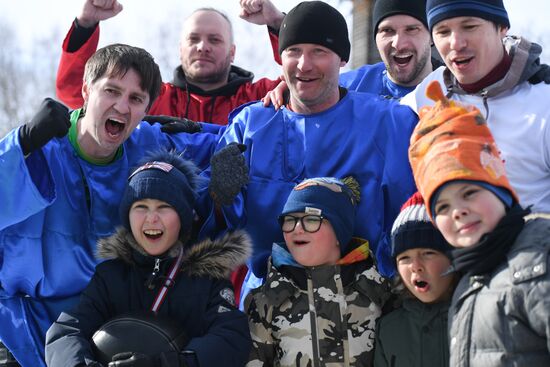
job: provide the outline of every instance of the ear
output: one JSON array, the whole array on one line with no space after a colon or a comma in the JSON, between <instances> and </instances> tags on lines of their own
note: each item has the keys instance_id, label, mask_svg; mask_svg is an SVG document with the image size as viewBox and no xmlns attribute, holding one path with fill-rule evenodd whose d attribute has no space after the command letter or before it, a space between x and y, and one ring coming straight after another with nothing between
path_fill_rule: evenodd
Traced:
<instances>
[{"instance_id":1,"label":"ear","mask_svg":"<svg viewBox=\"0 0 550 367\"><path fill-rule=\"evenodd\" d=\"M347 61L341 60L340 65L340 67L344 67L347 63Z\"/></svg>"},{"instance_id":2,"label":"ear","mask_svg":"<svg viewBox=\"0 0 550 367\"><path fill-rule=\"evenodd\" d=\"M84 100L84 104L86 104L88 100L90 92L89 88L86 82L84 82L82 86L81 92Z\"/></svg>"},{"instance_id":3,"label":"ear","mask_svg":"<svg viewBox=\"0 0 550 367\"><path fill-rule=\"evenodd\" d=\"M235 57L236 49L236 45L234 44L232 44L230 48L230 50L231 62L233 63Z\"/></svg>"}]
</instances>

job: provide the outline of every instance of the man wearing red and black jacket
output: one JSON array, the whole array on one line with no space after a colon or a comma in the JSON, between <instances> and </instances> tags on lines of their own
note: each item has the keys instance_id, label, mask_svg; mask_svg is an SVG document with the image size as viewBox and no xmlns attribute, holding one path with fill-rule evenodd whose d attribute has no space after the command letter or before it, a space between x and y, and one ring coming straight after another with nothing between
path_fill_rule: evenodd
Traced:
<instances>
[{"instance_id":1,"label":"man wearing red and black jacket","mask_svg":"<svg viewBox=\"0 0 550 367\"><path fill-rule=\"evenodd\" d=\"M227 118L230 111L244 103L260 99L280 81L263 78L253 83L254 74L231 64L234 59L235 47L231 23L225 14L211 8L202 8L197 10L184 22L180 43L180 53L181 65L176 68L172 82L163 83L160 94L149 111L149 115L167 115L223 125L227 124ZM76 18L63 43L63 49L56 80L56 90L58 98L71 108L79 108L83 103L81 93L83 71L86 61L96 50L99 39L99 22L115 16L122 10L122 5L115 0L106 1L101 5L97 5L91 0L85 0L81 13Z\"/></svg>"}]
</instances>

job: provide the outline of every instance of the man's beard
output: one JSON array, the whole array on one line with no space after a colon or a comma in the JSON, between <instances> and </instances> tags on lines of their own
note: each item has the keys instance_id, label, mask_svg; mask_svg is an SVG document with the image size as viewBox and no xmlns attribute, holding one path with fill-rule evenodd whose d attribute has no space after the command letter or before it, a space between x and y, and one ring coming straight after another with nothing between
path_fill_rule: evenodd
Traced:
<instances>
[{"instance_id":1,"label":"man's beard","mask_svg":"<svg viewBox=\"0 0 550 367\"><path fill-rule=\"evenodd\" d=\"M429 55L430 48L423 50L422 57L423 58L419 58L417 62L413 65L413 69L407 74L403 74L395 73L391 66L392 65L385 64L387 70L393 80L402 85L407 85L411 83L417 79L425 67L428 62L431 62Z\"/></svg>"},{"instance_id":2,"label":"man's beard","mask_svg":"<svg viewBox=\"0 0 550 367\"><path fill-rule=\"evenodd\" d=\"M184 70L185 75L188 82L192 84L196 83L199 84L214 84L222 82L227 82L229 71L231 67L231 59L230 55L228 55L221 66L212 72L208 74L202 75L196 75L196 73L190 72Z\"/></svg>"}]
</instances>

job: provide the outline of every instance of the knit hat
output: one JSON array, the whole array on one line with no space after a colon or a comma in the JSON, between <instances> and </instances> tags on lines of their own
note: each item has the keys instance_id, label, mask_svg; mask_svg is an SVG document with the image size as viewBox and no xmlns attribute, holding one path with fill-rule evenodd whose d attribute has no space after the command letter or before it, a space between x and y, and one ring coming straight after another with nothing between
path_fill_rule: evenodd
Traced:
<instances>
[{"instance_id":1,"label":"knit hat","mask_svg":"<svg viewBox=\"0 0 550 367\"><path fill-rule=\"evenodd\" d=\"M196 166L190 161L184 159L174 151L161 150L150 154L143 162L130 176L120 204L119 211L121 222L130 232L129 211L134 202L143 199L155 199L166 202L173 207L178 214L180 221L180 239L184 239L190 233L194 215L193 210L197 196L196 192L199 180Z\"/></svg>"},{"instance_id":2,"label":"knit hat","mask_svg":"<svg viewBox=\"0 0 550 367\"><path fill-rule=\"evenodd\" d=\"M355 209L360 197L359 186L356 180L350 177L341 180L331 177L318 177L304 180L293 188L285 204L280 217L292 213L304 213L318 215L322 216L328 220L333 228L340 246L341 253L345 254L354 231L355 215Z\"/></svg>"},{"instance_id":3,"label":"knit hat","mask_svg":"<svg viewBox=\"0 0 550 367\"><path fill-rule=\"evenodd\" d=\"M395 258L398 255L410 249L421 248L430 248L441 252L448 255L452 248L444 238L438 229L434 226L429 217L422 197L420 193L416 191L405 203L402 207L400 213L395 220L391 232L391 256Z\"/></svg>"},{"instance_id":4,"label":"knit hat","mask_svg":"<svg viewBox=\"0 0 550 367\"><path fill-rule=\"evenodd\" d=\"M432 81L426 89L426 95L436 102L435 106L422 108L419 113L420 119L411 137L411 143L409 147L409 159L418 189L424 198L430 218L434 218L431 204L437 189L447 182L460 180L479 181L498 187L506 189L517 203L518 199L506 176L504 165L500 157L497 146L484 118L476 108L463 106L457 102L448 100L443 94L440 84L436 81Z\"/></svg>"},{"instance_id":5,"label":"knit hat","mask_svg":"<svg viewBox=\"0 0 550 367\"><path fill-rule=\"evenodd\" d=\"M317 44L325 47L333 51L344 61L348 62L350 53L350 44L347 25L344 17L333 7L321 1L306 1L300 3L290 11L284 18L279 31L279 53L281 54L288 47L296 44L307 43Z\"/></svg>"},{"instance_id":6,"label":"knit hat","mask_svg":"<svg viewBox=\"0 0 550 367\"><path fill-rule=\"evenodd\" d=\"M407 15L417 19L422 22L428 30L428 25L426 17L426 0L376 0L373 11L373 33L376 38L379 23L387 17L395 15Z\"/></svg>"},{"instance_id":7,"label":"knit hat","mask_svg":"<svg viewBox=\"0 0 550 367\"><path fill-rule=\"evenodd\" d=\"M427 0L426 9L427 18L430 32L438 22L451 18L463 16L471 16L481 18L509 28L510 24L507 12L505 8L502 0Z\"/></svg>"}]
</instances>

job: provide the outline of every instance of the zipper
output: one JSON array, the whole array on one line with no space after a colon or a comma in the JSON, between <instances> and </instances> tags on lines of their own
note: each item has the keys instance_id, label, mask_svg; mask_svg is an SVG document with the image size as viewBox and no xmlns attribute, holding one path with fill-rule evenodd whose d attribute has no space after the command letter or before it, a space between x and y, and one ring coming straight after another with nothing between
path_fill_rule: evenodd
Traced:
<instances>
[{"instance_id":1,"label":"zipper","mask_svg":"<svg viewBox=\"0 0 550 367\"><path fill-rule=\"evenodd\" d=\"M155 258L155 263L154 265L153 272L150 274L146 283L147 288L151 290L155 288L155 284L154 283L160 271L160 260L159 258Z\"/></svg>"}]
</instances>

